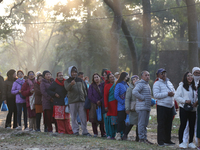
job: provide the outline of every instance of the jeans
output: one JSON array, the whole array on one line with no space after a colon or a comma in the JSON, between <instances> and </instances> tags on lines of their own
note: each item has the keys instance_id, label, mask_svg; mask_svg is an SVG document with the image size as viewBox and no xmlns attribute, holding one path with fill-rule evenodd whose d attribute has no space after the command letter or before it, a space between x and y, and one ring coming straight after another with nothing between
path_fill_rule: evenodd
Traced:
<instances>
[{"instance_id":1,"label":"jeans","mask_svg":"<svg viewBox=\"0 0 200 150\"><path fill-rule=\"evenodd\" d=\"M25 128L27 128L27 110L26 103L19 103L15 104L17 105L17 122L19 126L21 126L21 122L22 110L23 108L23 112L24 124Z\"/></svg>"}]
</instances>

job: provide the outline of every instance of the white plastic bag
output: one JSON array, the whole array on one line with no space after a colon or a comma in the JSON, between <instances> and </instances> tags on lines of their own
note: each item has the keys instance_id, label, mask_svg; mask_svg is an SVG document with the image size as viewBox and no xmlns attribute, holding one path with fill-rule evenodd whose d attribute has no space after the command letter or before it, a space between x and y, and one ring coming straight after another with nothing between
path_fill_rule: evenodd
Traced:
<instances>
[{"instance_id":1,"label":"white plastic bag","mask_svg":"<svg viewBox=\"0 0 200 150\"><path fill-rule=\"evenodd\" d=\"M29 100L30 108L31 110L35 109L35 93L33 93L30 97L29 95Z\"/></svg>"}]
</instances>

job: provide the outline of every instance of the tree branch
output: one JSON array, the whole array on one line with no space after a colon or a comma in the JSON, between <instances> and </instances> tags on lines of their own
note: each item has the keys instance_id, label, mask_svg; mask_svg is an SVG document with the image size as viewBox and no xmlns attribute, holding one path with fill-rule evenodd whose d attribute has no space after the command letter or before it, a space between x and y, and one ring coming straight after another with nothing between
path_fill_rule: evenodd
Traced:
<instances>
[{"instance_id":1,"label":"tree branch","mask_svg":"<svg viewBox=\"0 0 200 150\"><path fill-rule=\"evenodd\" d=\"M13 10L14 9L22 4L25 0L23 0L19 3L18 4L14 4L14 5L10 10L10 14L6 17L11 17L12 12ZM0 4L1 2L2 1L4 0L0 0Z\"/></svg>"}]
</instances>

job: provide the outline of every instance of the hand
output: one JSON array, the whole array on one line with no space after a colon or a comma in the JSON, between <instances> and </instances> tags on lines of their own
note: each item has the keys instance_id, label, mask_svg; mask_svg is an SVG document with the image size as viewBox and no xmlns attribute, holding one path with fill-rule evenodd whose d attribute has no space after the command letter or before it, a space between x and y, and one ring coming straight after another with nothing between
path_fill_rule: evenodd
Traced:
<instances>
[{"instance_id":1,"label":"hand","mask_svg":"<svg viewBox=\"0 0 200 150\"><path fill-rule=\"evenodd\" d=\"M193 107L197 107L198 103L198 101L194 103L193 106Z\"/></svg>"},{"instance_id":2,"label":"hand","mask_svg":"<svg viewBox=\"0 0 200 150\"><path fill-rule=\"evenodd\" d=\"M53 102L53 99L51 97L50 101Z\"/></svg>"},{"instance_id":3,"label":"hand","mask_svg":"<svg viewBox=\"0 0 200 150\"><path fill-rule=\"evenodd\" d=\"M60 97L56 92L55 96L58 98Z\"/></svg>"},{"instance_id":4,"label":"hand","mask_svg":"<svg viewBox=\"0 0 200 150\"><path fill-rule=\"evenodd\" d=\"M127 109L126 114L129 114L131 112L128 110Z\"/></svg>"},{"instance_id":5,"label":"hand","mask_svg":"<svg viewBox=\"0 0 200 150\"><path fill-rule=\"evenodd\" d=\"M106 106L105 111L108 112L108 108Z\"/></svg>"},{"instance_id":6,"label":"hand","mask_svg":"<svg viewBox=\"0 0 200 150\"><path fill-rule=\"evenodd\" d=\"M4 103L7 104L7 102L8 101L4 100Z\"/></svg>"},{"instance_id":7,"label":"hand","mask_svg":"<svg viewBox=\"0 0 200 150\"><path fill-rule=\"evenodd\" d=\"M70 84L73 86L74 84L75 86L75 80L72 80Z\"/></svg>"},{"instance_id":8,"label":"hand","mask_svg":"<svg viewBox=\"0 0 200 150\"><path fill-rule=\"evenodd\" d=\"M174 93L172 92L168 92L168 96L173 97L174 95Z\"/></svg>"},{"instance_id":9,"label":"hand","mask_svg":"<svg viewBox=\"0 0 200 150\"><path fill-rule=\"evenodd\" d=\"M21 90L19 90L19 93L21 93Z\"/></svg>"},{"instance_id":10,"label":"hand","mask_svg":"<svg viewBox=\"0 0 200 150\"><path fill-rule=\"evenodd\" d=\"M97 101L97 105L100 106L101 106L101 101Z\"/></svg>"},{"instance_id":11,"label":"hand","mask_svg":"<svg viewBox=\"0 0 200 150\"><path fill-rule=\"evenodd\" d=\"M185 103L191 104L191 100L186 100Z\"/></svg>"},{"instance_id":12,"label":"hand","mask_svg":"<svg viewBox=\"0 0 200 150\"><path fill-rule=\"evenodd\" d=\"M142 102L142 100L138 99L139 102Z\"/></svg>"}]
</instances>

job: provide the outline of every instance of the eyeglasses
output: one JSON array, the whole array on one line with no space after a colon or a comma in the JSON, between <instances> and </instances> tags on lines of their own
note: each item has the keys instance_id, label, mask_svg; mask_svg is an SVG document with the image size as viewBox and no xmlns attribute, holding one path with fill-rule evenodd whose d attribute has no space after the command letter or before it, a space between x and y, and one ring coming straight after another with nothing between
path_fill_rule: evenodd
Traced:
<instances>
[{"instance_id":1,"label":"eyeglasses","mask_svg":"<svg viewBox=\"0 0 200 150\"><path fill-rule=\"evenodd\" d=\"M161 72L161 76L162 75L166 74L166 72Z\"/></svg>"},{"instance_id":2,"label":"eyeglasses","mask_svg":"<svg viewBox=\"0 0 200 150\"><path fill-rule=\"evenodd\" d=\"M30 75L34 75L33 72L32 74L28 74Z\"/></svg>"},{"instance_id":3,"label":"eyeglasses","mask_svg":"<svg viewBox=\"0 0 200 150\"><path fill-rule=\"evenodd\" d=\"M193 77L193 75L187 75L187 77Z\"/></svg>"}]
</instances>

